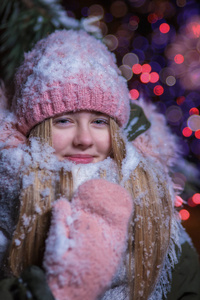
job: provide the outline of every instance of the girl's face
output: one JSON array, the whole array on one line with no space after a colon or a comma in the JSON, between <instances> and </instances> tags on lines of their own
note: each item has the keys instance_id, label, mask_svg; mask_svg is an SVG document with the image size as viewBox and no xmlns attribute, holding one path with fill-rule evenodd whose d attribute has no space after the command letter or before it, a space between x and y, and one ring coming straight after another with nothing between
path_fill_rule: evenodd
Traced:
<instances>
[{"instance_id":1,"label":"girl's face","mask_svg":"<svg viewBox=\"0 0 200 300\"><path fill-rule=\"evenodd\" d=\"M53 146L55 153L59 160L71 160L77 164L82 163L80 164L95 163L101 161L108 157L111 151L111 141L109 121L109 116L96 112L80 111L73 113L67 113L53 118L52 134Z\"/></svg>"}]
</instances>

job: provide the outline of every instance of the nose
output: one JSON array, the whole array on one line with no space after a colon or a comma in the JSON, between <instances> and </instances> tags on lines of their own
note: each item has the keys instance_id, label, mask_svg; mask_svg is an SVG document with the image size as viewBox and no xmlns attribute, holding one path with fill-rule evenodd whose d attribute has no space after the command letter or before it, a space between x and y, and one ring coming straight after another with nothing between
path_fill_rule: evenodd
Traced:
<instances>
[{"instance_id":1,"label":"nose","mask_svg":"<svg viewBox=\"0 0 200 300\"><path fill-rule=\"evenodd\" d=\"M75 147L79 147L80 149L84 150L91 147L93 144L93 140L92 135L89 128L86 126L81 126L77 128L73 141L73 143Z\"/></svg>"}]
</instances>

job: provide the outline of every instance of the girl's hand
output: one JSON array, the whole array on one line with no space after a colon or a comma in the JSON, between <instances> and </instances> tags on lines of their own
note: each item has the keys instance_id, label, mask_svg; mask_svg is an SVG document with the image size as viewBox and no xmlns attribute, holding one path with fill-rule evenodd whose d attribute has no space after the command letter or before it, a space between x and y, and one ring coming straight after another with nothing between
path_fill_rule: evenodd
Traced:
<instances>
[{"instance_id":1,"label":"girl's hand","mask_svg":"<svg viewBox=\"0 0 200 300\"><path fill-rule=\"evenodd\" d=\"M111 183L103 179L95 179L86 182L80 186L71 203L63 199L56 201L53 206L52 221L48 238L46 242L46 250L44 260L44 266L46 270L48 282L56 299L61 300L67 299L70 300L80 300L84 299L91 300L95 299L103 293L110 285L112 278L115 274L119 265L122 260L122 255L126 249L126 243L128 236L128 228L129 220L133 210L133 206L131 197L127 191L119 185Z\"/></svg>"}]
</instances>

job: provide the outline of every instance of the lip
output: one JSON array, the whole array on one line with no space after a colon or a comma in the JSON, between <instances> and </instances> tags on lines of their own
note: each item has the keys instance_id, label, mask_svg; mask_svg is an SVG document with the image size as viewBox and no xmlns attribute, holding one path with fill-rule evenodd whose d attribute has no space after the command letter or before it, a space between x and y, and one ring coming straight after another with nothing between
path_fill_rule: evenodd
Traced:
<instances>
[{"instance_id":1,"label":"lip","mask_svg":"<svg viewBox=\"0 0 200 300\"><path fill-rule=\"evenodd\" d=\"M69 155L65 156L65 159L75 162L77 164L85 164L92 163L94 157L90 155L82 154L76 154L74 155Z\"/></svg>"}]
</instances>

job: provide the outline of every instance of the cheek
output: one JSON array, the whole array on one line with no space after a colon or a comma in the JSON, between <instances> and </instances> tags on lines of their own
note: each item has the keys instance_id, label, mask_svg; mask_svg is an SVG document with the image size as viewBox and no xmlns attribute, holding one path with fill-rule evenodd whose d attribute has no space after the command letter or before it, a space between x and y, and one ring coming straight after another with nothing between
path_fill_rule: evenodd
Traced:
<instances>
[{"instance_id":1,"label":"cheek","mask_svg":"<svg viewBox=\"0 0 200 300\"><path fill-rule=\"evenodd\" d=\"M108 131L104 132L104 134L101 134L103 135L99 137L98 142L98 148L101 153L105 155L106 158L109 154L111 150L111 139L110 132L106 132Z\"/></svg>"},{"instance_id":2,"label":"cheek","mask_svg":"<svg viewBox=\"0 0 200 300\"><path fill-rule=\"evenodd\" d=\"M52 140L53 148L54 148L56 153L58 153L64 149L66 145L66 138L63 134L62 132L53 131L52 134Z\"/></svg>"}]
</instances>

